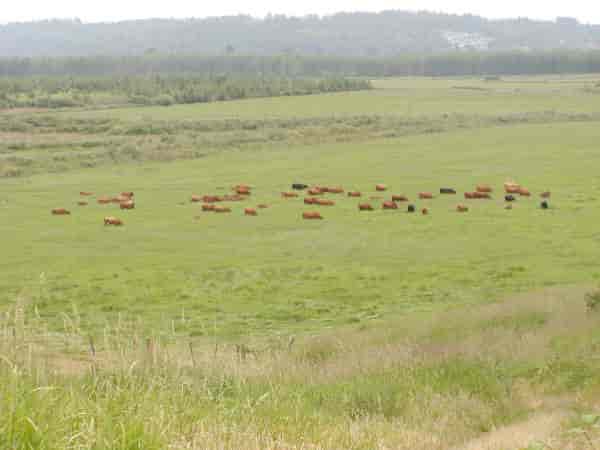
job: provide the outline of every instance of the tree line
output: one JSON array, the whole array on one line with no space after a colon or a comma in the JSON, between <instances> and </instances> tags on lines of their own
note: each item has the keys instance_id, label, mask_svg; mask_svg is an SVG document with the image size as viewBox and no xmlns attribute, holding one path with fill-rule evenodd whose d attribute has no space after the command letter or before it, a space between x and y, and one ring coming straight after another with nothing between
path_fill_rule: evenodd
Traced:
<instances>
[{"instance_id":1,"label":"tree line","mask_svg":"<svg viewBox=\"0 0 600 450\"><path fill-rule=\"evenodd\" d=\"M50 108L62 108L84 106L123 105L153 105L168 106L174 104L201 103L249 98L312 94L370 89L370 82L358 79L331 78L317 79L263 77L265 78L235 77L223 75L210 77L176 76L127 76L97 77L64 75L62 76L10 77L0 78L0 108L22 108L27 107Z\"/></svg>"},{"instance_id":2,"label":"tree line","mask_svg":"<svg viewBox=\"0 0 600 450\"><path fill-rule=\"evenodd\" d=\"M286 55L269 56L239 55L208 56L204 55L161 55L157 54L132 57L119 57L19 58L0 59L0 77L94 77L97 84L99 77L116 77L121 81L125 77L161 74L200 79L205 83L214 83L224 77L264 87L274 83L278 85L292 82L301 78L306 78L302 83L308 86L310 78L418 76L474 76L522 74L600 73L600 50L579 51L556 50L533 52L512 51L508 52L457 52L429 55L407 55L395 57L366 57L356 58Z\"/></svg>"}]
</instances>

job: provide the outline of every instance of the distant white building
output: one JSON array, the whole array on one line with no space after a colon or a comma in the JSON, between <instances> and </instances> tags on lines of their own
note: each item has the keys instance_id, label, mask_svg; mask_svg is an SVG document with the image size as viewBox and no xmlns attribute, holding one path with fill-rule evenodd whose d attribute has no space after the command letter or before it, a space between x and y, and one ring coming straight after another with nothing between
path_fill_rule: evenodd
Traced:
<instances>
[{"instance_id":1,"label":"distant white building","mask_svg":"<svg viewBox=\"0 0 600 450\"><path fill-rule=\"evenodd\" d=\"M479 33L473 33L449 31L443 31L442 35L448 42L453 47L460 50L475 50L482 51L489 50L490 45L495 39Z\"/></svg>"}]
</instances>

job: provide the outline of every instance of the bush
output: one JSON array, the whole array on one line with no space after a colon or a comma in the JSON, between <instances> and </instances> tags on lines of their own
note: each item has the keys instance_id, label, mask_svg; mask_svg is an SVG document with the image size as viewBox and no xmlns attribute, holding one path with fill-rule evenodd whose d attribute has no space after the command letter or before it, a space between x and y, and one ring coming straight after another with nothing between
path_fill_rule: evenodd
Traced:
<instances>
[{"instance_id":1,"label":"bush","mask_svg":"<svg viewBox=\"0 0 600 450\"><path fill-rule=\"evenodd\" d=\"M585 300L588 311L595 311L600 310L600 288L593 291L589 292L585 295Z\"/></svg>"}]
</instances>

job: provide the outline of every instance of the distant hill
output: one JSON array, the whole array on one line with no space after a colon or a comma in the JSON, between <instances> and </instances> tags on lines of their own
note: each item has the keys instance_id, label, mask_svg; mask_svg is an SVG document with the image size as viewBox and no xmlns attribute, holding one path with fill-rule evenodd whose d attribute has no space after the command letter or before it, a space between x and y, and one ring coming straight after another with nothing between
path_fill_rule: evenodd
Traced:
<instances>
[{"instance_id":1,"label":"distant hill","mask_svg":"<svg viewBox=\"0 0 600 450\"><path fill-rule=\"evenodd\" d=\"M60 20L2 25L0 29L0 57L52 57L105 55L118 56L140 55L152 53L170 54L237 55L241 54L264 55L293 54L347 57L388 57L411 53L436 53L452 51L491 51L573 49L600 49L600 25L585 25L572 18L560 18L553 22L524 19L491 20L471 15L453 15L422 12L387 11L380 13L341 13L326 17L310 16L300 17L270 16L260 19L244 16L183 20L161 19L94 24L86 24L76 20Z\"/></svg>"}]
</instances>

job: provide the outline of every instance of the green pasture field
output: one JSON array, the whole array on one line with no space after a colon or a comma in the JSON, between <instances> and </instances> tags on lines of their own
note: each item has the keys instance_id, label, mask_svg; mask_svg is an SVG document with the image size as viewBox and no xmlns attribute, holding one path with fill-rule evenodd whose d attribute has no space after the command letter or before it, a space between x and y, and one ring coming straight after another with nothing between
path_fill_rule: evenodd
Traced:
<instances>
[{"instance_id":1,"label":"green pasture field","mask_svg":"<svg viewBox=\"0 0 600 450\"><path fill-rule=\"evenodd\" d=\"M497 79L399 79L378 81L370 92L157 108L52 111L0 111L0 449L282 449L429 450L499 448L532 450L590 448L600 442L599 280L600 230L600 76ZM362 199L326 194L337 202L333 207L304 206L302 198L281 199L295 181L363 191ZM255 187L249 200L231 204L231 214L204 213L191 195L226 194L240 182ZM114 205L99 206L96 197L134 190L137 209L123 212ZM381 210L382 200L403 193L428 214ZM505 210L503 182L518 181L534 193ZM492 200L465 200L461 194L483 182L495 188ZM441 187L454 187L460 195L417 200L419 191L439 192ZM255 217L244 216L243 209L263 203L270 205ZM105 227L102 220L110 214L122 218L124 227ZM95 192L88 206L77 206L80 191ZM539 193L551 190L550 209L541 210ZM321 211L322 221L303 221L302 211ZM70 208L71 216L51 216L51 208ZM372 202L376 211L358 212L358 202ZM377 182L389 186L387 193L374 193ZM469 213L455 212L458 202L469 205Z\"/></svg>"},{"instance_id":2,"label":"green pasture field","mask_svg":"<svg viewBox=\"0 0 600 450\"><path fill-rule=\"evenodd\" d=\"M365 114L398 115L407 117L439 115L452 113L486 115L549 111L586 113L598 111L600 96L597 86L600 76L581 76L555 77L509 77L494 81L467 78L447 79L429 79L413 78L378 80L373 81L374 90L368 91L328 94L318 96L276 97L265 99L253 99L212 104L180 105L169 107L124 108L75 113L75 117L98 118L110 118L130 121L151 120L177 120L262 119L365 115Z\"/></svg>"},{"instance_id":3,"label":"green pasture field","mask_svg":"<svg viewBox=\"0 0 600 450\"><path fill-rule=\"evenodd\" d=\"M472 302L486 302L512 291L600 279L597 261L600 238L597 228L600 213L597 207L600 177L597 173L600 129L594 122L490 128L356 144L331 144L216 154L199 160L158 164L128 165L4 180L0 196L2 248L0 302L8 306L20 297L60 328L63 324L62 312L77 312L83 326L98 330L111 321L141 319L149 330L167 330L194 336L222 335L233 337L254 334L290 333L347 325L368 326L373 321L416 310L427 310ZM419 191L436 191L443 186L455 187L461 193L485 182L497 188L493 201L469 201L470 213L460 215L453 210L463 197L443 197L415 203L430 208L430 216L379 210L380 200L372 200L378 211L358 213L358 200L336 195L336 207L306 207L300 199L281 200L279 192L290 189L292 181L339 186L363 191L367 201L377 183L387 183L390 193L405 193L413 200ZM232 214L201 213L199 205L189 203L191 194L223 194L238 182L256 186L250 201L232 204ZM134 190L138 209L121 213L114 205L76 207L81 189L102 195ZM535 192L532 198L519 200L512 211L505 211L501 186L508 179L518 180ZM122 229L105 228L101 221L106 214L120 216L126 223ZM552 189L551 211L540 210L538 192ZM315 222L302 221L301 212L319 208L326 220ZM263 203L271 205L257 217L244 217L243 208ZM52 217L50 208L70 207L71 217Z\"/></svg>"}]
</instances>

